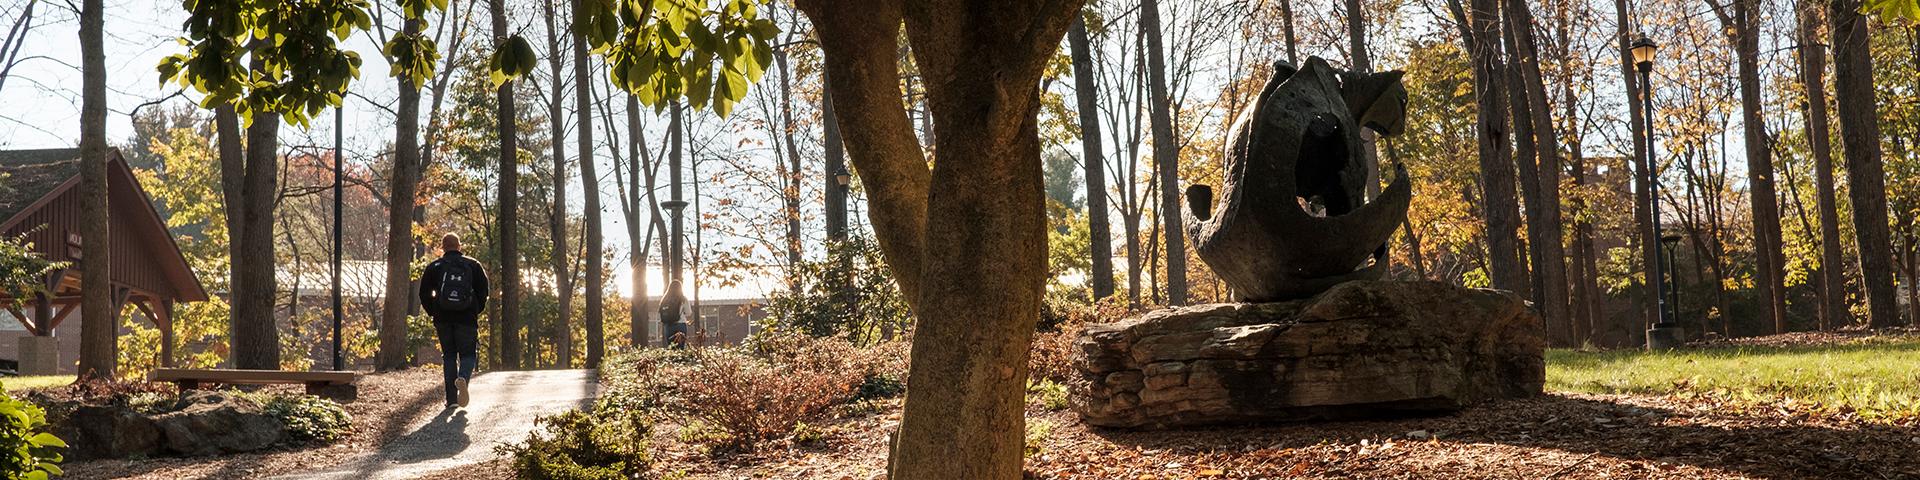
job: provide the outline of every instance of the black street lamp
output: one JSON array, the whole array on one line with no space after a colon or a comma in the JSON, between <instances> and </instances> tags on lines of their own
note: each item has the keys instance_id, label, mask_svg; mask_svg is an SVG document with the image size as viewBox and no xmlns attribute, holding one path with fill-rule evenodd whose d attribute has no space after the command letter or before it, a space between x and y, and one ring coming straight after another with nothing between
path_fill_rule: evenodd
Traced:
<instances>
[{"instance_id":1,"label":"black street lamp","mask_svg":"<svg viewBox=\"0 0 1920 480\"><path fill-rule=\"evenodd\" d=\"M1640 88L1644 126L1645 155L1644 162L1648 165L1651 196L1649 200L1651 220L1656 242L1648 248L1654 248L1654 262L1648 266L1650 283L1654 289L1658 319L1646 332L1646 347L1651 350L1669 349L1682 346L1683 334L1668 311L1665 281L1659 259L1663 257L1663 236L1660 209L1660 175L1654 152L1655 148L1652 117L1653 110L1651 76L1657 45L1647 37L1643 36L1632 43L1629 50L1640 75Z\"/></svg>"},{"instance_id":2,"label":"black street lamp","mask_svg":"<svg viewBox=\"0 0 1920 480\"><path fill-rule=\"evenodd\" d=\"M343 134L343 121L344 101L343 105L335 106L335 132L333 150L333 201L332 210L333 216L331 270L332 343L331 348L332 369L336 371L344 370L344 358L342 354L342 324L343 320L342 277L342 256L343 166L341 145Z\"/></svg>"},{"instance_id":3,"label":"black street lamp","mask_svg":"<svg viewBox=\"0 0 1920 480\"><path fill-rule=\"evenodd\" d=\"M1666 255L1665 265L1662 270L1666 272L1667 292L1667 321L1672 322L1677 322L1680 307L1678 282L1677 257L1678 244L1683 238L1678 234L1666 234L1660 239Z\"/></svg>"}]
</instances>

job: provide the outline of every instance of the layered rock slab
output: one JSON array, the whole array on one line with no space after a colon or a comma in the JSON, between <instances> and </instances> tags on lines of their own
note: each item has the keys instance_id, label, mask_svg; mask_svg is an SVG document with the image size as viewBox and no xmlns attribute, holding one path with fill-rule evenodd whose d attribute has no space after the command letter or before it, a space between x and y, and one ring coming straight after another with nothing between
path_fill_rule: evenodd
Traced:
<instances>
[{"instance_id":1,"label":"layered rock slab","mask_svg":"<svg viewBox=\"0 0 1920 480\"><path fill-rule=\"evenodd\" d=\"M1541 318L1528 304L1510 292L1466 288L1435 282L1357 281L1341 284L1312 298L1284 302L1211 304L1156 311L1113 323L1090 325L1076 342L1076 364L1085 381L1076 387L1074 407L1087 424L1121 428L1160 428L1265 422L1387 417L1452 411L1490 400L1538 395L1544 384L1544 342Z\"/></svg>"}]
</instances>

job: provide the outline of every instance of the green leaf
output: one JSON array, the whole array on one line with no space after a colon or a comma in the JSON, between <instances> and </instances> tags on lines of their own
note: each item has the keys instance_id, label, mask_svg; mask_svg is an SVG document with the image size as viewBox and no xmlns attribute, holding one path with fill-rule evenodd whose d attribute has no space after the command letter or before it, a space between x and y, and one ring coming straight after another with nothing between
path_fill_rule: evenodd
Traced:
<instances>
[{"instance_id":1,"label":"green leaf","mask_svg":"<svg viewBox=\"0 0 1920 480\"><path fill-rule=\"evenodd\" d=\"M59 438L49 433L43 432L35 435L29 439L29 442L36 446L47 447L68 448L68 444Z\"/></svg>"}]
</instances>

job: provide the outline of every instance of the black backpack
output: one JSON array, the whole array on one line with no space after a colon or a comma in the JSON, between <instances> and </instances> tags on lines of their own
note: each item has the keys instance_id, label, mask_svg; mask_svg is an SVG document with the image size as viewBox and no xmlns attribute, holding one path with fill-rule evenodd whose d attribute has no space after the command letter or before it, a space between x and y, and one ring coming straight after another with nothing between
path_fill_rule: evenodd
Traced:
<instances>
[{"instance_id":1,"label":"black backpack","mask_svg":"<svg viewBox=\"0 0 1920 480\"><path fill-rule=\"evenodd\" d=\"M452 312L464 312L472 310L478 300L478 295L474 288L474 277L476 273L470 264L462 259L441 262L439 285L435 299L436 305L441 311Z\"/></svg>"}]
</instances>

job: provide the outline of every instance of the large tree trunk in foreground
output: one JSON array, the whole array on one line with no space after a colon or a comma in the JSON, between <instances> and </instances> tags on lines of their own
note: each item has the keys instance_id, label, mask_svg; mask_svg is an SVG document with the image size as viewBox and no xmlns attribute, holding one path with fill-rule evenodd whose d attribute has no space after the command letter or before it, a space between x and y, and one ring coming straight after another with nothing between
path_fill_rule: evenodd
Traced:
<instances>
[{"instance_id":1,"label":"large tree trunk in foreground","mask_svg":"<svg viewBox=\"0 0 1920 480\"><path fill-rule=\"evenodd\" d=\"M593 369L598 368L604 355L604 306L605 274L600 187L594 151L591 105L593 92L586 40L575 30L573 41L574 75L581 177L584 193L584 221L583 232L586 254L586 272L584 300L584 327L586 339L586 368ZM581 18L581 0L573 0L575 19ZM563 365L569 364L570 360L562 360Z\"/></svg>"},{"instance_id":2,"label":"large tree trunk in foreground","mask_svg":"<svg viewBox=\"0 0 1920 480\"><path fill-rule=\"evenodd\" d=\"M1895 286L1893 282L1893 254L1888 225L1888 211L1872 73L1872 64L1867 19L1860 11L1860 0L1831 0L1828 13L1835 59L1836 98L1849 180L1849 196L1852 201L1857 247L1861 260L1862 283L1868 296L1869 326L1876 328L1898 326Z\"/></svg>"},{"instance_id":3,"label":"large tree trunk in foreground","mask_svg":"<svg viewBox=\"0 0 1920 480\"><path fill-rule=\"evenodd\" d=\"M866 186L881 185L905 196L872 196L873 214L890 261L896 256L918 259L913 270L894 269L903 286L913 281L912 298L918 318L910 374L916 387L909 393L889 468L891 479L1018 479L1021 475L1027 349L1037 317L1046 273L1044 193L1037 126L1038 80L1081 1L1038 4L1016 0L986 1L928 0L905 5L900 2L802 2L820 36L842 129ZM941 160L918 193L900 182L926 170L919 150L903 148L912 142L890 54L903 12L916 61L928 78L946 79L928 84L929 108L935 118L935 141ZM912 219L884 219L881 210L910 211L915 203L926 210ZM913 221L923 222L924 231L899 229Z\"/></svg>"},{"instance_id":4,"label":"large tree trunk in foreground","mask_svg":"<svg viewBox=\"0 0 1920 480\"><path fill-rule=\"evenodd\" d=\"M396 150L390 178L385 301L382 307L376 368L382 372L406 368L408 356L406 336L410 299L414 294L411 282L411 264L415 249L411 218L415 211L420 163L420 140L419 129L420 89L411 79L402 78L398 80L398 111L396 121ZM408 20L401 35L418 35L424 22L417 20Z\"/></svg>"},{"instance_id":5,"label":"large tree trunk in foreground","mask_svg":"<svg viewBox=\"0 0 1920 480\"><path fill-rule=\"evenodd\" d=\"M1153 156L1160 196L1160 215L1165 248L1167 305L1183 305L1187 303L1186 252L1178 173L1180 144L1174 132L1171 101L1165 70L1165 59L1159 15L1158 0L1142 0L1140 7L1140 28L1145 39L1148 73L1151 131Z\"/></svg>"},{"instance_id":6,"label":"large tree trunk in foreground","mask_svg":"<svg viewBox=\"0 0 1920 480\"><path fill-rule=\"evenodd\" d=\"M1852 324L1852 319L1847 305L1842 254L1843 246L1840 232L1833 172L1833 162L1825 78L1826 58L1818 33L1820 21L1822 17L1818 2L1808 1L1797 8L1801 60L1800 75L1807 95L1805 111L1808 145L1813 154L1821 250L1820 274L1821 294L1819 310L1822 328L1836 328Z\"/></svg>"},{"instance_id":7,"label":"large tree trunk in foreground","mask_svg":"<svg viewBox=\"0 0 1920 480\"><path fill-rule=\"evenodd\" d=\"M496 125L499 144L497 208L500 213L496 224L500 269L500 293L497 323L500 335L493 339L499 346L501 368L518 369L524 368L521 359L520 291L521 285L517 228L519 224L517 137L515 98L512 89L515 83L510 80L498 86L495 94L498 108ZM504 0L490 0L492 29L496 48L504 48L509 35Z\"/></svg>"},{"instance_id":8,"label":"large tree trunk in foreground","mask_svg":"<svg viewBox=\"0 0 1920 480\"><path fill-rule=\"evenodd\" d=\"M80 379L114 379L117 356L118 319L112 303L109 232L109 181L107 165L105 63L103 30L104 16L102 0L84 0L80 15L80 38L83 72L80 152L81 182L82 292L82 325L81 354L78 369Z\"/></svg>"},{"instance_id":9,"label":"large tree trunk in foreground","mask_svg":"<svg viewBox=\"0 0 1920 480\"><path fill-rule=\"evenodd\" d=\"M277 281L274 275L276 242L272 241L274 213L277 194L279 115L262 112L253 112L253 123L247 130L246 159L241 202L246 204L240 223L240 234L235 237L240 244L237 255L231 262L245 289L232 289L232 320L235 324L232 348L235 367L243 369L279 369L279 342L274 310Z\"/></svg>"},{"instance_id":10,"label":"large tree trunk in foreground","mask_svg":"<svg viewBox=\"0 0 1920 480\"><path fill-rule=\"evenodd\" d=\"M1084 176L1086 184L1092 275L1091 287L1093 299L1097 300L1113 295L1115 291L1111 245L1111 236L1108 218L1103 148L1098 116L1098 99L1095 73L1090 50L1090 43L1082 15L1076 14L1068 35L1074 73L1078 112L1082 137Z\"/></svg>"}]
</instances>

